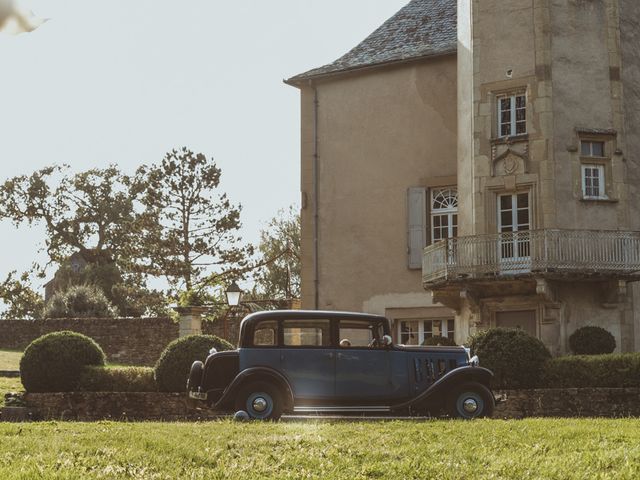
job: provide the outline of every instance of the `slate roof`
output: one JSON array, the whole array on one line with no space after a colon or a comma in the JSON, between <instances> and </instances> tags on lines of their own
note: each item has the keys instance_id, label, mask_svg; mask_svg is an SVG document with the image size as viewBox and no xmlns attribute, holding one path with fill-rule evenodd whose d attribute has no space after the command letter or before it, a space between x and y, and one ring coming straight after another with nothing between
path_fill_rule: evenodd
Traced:
<instances>
[{"instance_id":1,"label":"slate roof","mask_svg":"<svg viewBox=\"0 0 640 480\"><path fill-rule=\"evenodd\" d=\"M428 56L441 55L455 52L457 43L457 0L412 0L361 43L339 59L332 63L303 73L286 80L287 83L296 84L309 79L380 65L410 60Z\"/></svg>"}]
</instances>

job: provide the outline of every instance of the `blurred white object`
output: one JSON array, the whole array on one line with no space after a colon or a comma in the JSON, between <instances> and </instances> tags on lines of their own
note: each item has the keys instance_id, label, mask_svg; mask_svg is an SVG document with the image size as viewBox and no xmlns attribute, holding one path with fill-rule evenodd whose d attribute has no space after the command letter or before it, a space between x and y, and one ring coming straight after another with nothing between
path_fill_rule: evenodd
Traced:
<instances>
[{"instance_id":1,"label":"blurred white object","mask_svg":"<svg viewBox=\"0 0 640 480\"><path fill-rule=\"evenodd\" d=\"M0 0L0 32L13 35L24 33L31 32L48 20L46 19L38 18L29 10L21 8L15 0Z\"/></svg>"}]
</instances>

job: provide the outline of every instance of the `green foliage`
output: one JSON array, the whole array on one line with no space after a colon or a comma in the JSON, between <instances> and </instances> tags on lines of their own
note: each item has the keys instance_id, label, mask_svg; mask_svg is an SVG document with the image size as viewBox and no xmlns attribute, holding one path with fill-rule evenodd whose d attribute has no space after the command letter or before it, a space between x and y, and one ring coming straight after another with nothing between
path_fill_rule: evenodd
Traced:
<instances>
[{"instance_id":1,"label":"green foliage","mask_svg":"<svg viewBox=\"0 0 640 480\"><path fill-rule=\"evenodd\" d=\"M45 308L44 317L47 318L112 318L116 316L116 311L102 292L102 291L92 286L86 285L71 286L67 291L57 293L50 299Z\"/></svg>"},{"instance_id":2,"label":"green foliage","mask_svg":"<svg viewBox=\"0 0 640 480\"><path fill-rule=\"evenodd\" d=\"M630 387L640 387L640 353L632 354L614 354L579 356L571 356L555 358L547 362L544 375L540 382L540 388L571 388L594 387L609 387L613 388Z\"/></svg>"},{"instance_id":3,"label":"green foliage","mask_svg":"<svg viewBox=\"0 0 640 480\"><path fill-rule=\"evenodd\" d=\"M17 277L17 272L14 271L9 273L4 281L0 285L0 300L6 304L8 308L0 314L0 318L11 319L38 319L42 318L44 306L44 301L42 296L32 289L28 271Z\"/></svg>"},{"instance_id":4,"label":"green foliage","mask_svg":"<svg viewBox=\"0 0 640 480\"><path fill-rule=\"evenodd\" d=\"M429 346L456 346L455 341L451 338L439 336L433 336L425 339L422 345Z\"/></svg>"},{"instance_id":5,"label":"green foliage","mask_svg":"<svg viewBox=\"0 0 640 480\"><path fill-rule=\"evenodd\" d=\"M273 218L261 233L258 249L261 255L261 267L255 276L258 293L267 298L278 299L286 299L299 298L301 293L300 286L301 263L300 244L301 230L299 213L291 206L287 212L280 211L277 217Z\"/></svg>"},{"instance_id":6,"label":"green foliage","mask_svg":"<svg viewBox=\"0 0 640 480\"><path fill-rule=\"evenodd\" d=\"M18 176L10 179L0 186L0 219L10 220L17 226L24 224L42 224L46 230L45 249L52 263L64 266L71 254L78 253L89 263L88 271L75 279L62 269L62 280L70 282L61 287L86 283L94 284L100 287L121 312L128 315L145 310L146 306L134 303L146 295L146 278L136 267L139 236L145 227L157 224L157 219L146 212L136 212L135 201L139 194L133 187L129 178L121 173L116 166L71 174L68 167L45 167L29 175ZM44 270L40 269L39 275L44 275Z\"/></svg>"},{"instance_id":7,"label":"green foliage","mask_svg":"<svg viewBox=\"0 0 640 480\"><path fill-rule=\"evenodd\" d=\"M147 367L101 367L90 366L84 368L79 380L78 387L78 391L101 392L155 392L158 390L154 377L154 372L153 368Z\"/></svg>"},{"instance_id":8,"label":"green foliage","mask_svg":"<svg viewBox=\"0 0 640 480\"><path fill-rule=\"evenodd\" d=\"M89 337L74 332L65 331L51 333L38 338L31 343L25 351L20 362L21 381L28 392L62 392L75 390L84 368L90 365L101 366L105 364L105 354L97 343Z\"/></svg>"},{"instance_id":9,"label":"green foliage","mask_svg":"<svg viewBox=\"0 0 640 480\"><path fill-rule=\"evenodd\" d=\"M254 251L251 246L241 247L239 234L241 208L232 204L226 194L219 192L221 173L215 162L204 155L184 148L167 153L159 165L144 166L139 168L136 175L135 190L142 193L141 201L148 216L158 219L155 223L147 225L144 238L138 242L139 258L148 259L140 269L148 274L165 276L174 290L184 289L189 290L205 283L211 270L223 272L214 274L212 278L232 272L235 276L249 268L249 258Z\"/></svg>"},{"instance_id":10,"label":"green foliage","mask_svg":"<svg viewBox=\"0 0 640 480\"><path fill-rule=\"evenodd\" d=\"M170 343L161 355L155 366L155 378L160 391L171 392L180 392L185 391L187 379L192 363L197 360L203 361L208 357L210 349L215 348L219 351L231 350L235 347L228 342L215 336L209 335L191 335L176 340Z\"/></svg>"},{"instance_id":11,"label":"green foliage","mask_svg":"<svg viewBox=\"0 0 640 480\"><path fill-rule=\"evenodd\" d=\"M576 330L569 338L569 345L572 352L578 355L591 355L610 354L616 349L616 343L615 339L611 333L603 328L595 326L586 326Z\"/></svg>"},{"instance_id":12,"label":"green foliage","mask_svg":"<svg viewBox=\"0 0 640 480\"><path fill-rule=\"evenodd\" d=\"M473 354L479 357L481 366L486 367L494 373L492 384L494 388L526 388L535 387L539 382L544 372L546 362L551 356L548 350L540 340L531 336L520 330L496 328L482 331L471 338L470 345Z\"/></svg>"},{"instance_id":13,"label":"green foliage","mask_svg":"<svg viewBox=\"0 0 640 480\"><path fill-rule=\"evenodd\" d=\"M200 306L204 305L207 301L207 297L205 293L201 290L197 290L191 289L192 290L187 290L180 293L178 301L178 306L183 307L196 306Z\"/></svg>"}]
</instances>

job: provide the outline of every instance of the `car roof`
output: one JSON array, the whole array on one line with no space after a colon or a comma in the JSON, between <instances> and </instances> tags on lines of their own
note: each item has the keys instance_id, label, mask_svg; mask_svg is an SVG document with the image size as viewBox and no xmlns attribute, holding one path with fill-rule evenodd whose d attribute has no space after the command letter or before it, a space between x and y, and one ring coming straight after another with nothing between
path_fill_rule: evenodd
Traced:
<instances>
[{"instance_id":1,"label":"car roof","mask_svg":"<svg viewBox=\"0 0 640 480\"><path fill-rule=\"evenodd\" d=\"M388 320L383 316L364 313L334 311L312 310L274 310L270 311L264 311L253 313L244 318L241 323L241 330L252 324L259 321L273 319L271 320L284 319L332 319L336 318L358 320L370 320L383 321Z\"/></svg>"}]
</instances>

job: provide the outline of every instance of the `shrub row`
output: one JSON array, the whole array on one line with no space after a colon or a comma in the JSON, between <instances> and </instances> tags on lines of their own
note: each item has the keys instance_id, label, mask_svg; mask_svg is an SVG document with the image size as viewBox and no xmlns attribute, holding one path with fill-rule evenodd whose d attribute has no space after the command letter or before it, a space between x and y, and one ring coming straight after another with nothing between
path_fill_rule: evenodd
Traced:
<instances>
[{"instance_id":1,"label":"shrub row","mask_svg":"<svg viewBox=\"0 0 640 480\"><path fill-rule=\"evenodd\" d=\"M156 392L158 390L154 376L154 368L146 367L85 367L79 379L77 390L81 391L98 392Z\"/></svg>"},{"instance_id":2,"label":"shrub row","mask_svg":"<svg viewBox=\"0 0 640 480\"><path fill-rule=\"evenodd\" d=\"M538 386L542 388L570 388L593 387L640 387L640 354L635 353L631 354L609 354L593 356L573 356L561 357L550 360L546 363L544 372Z\"/></svg>"},{"instance_id":3,"label":"shrub row","mask_svg":"<svg viewBox=\"0 0 640 480\"><path fill-rule=\"evenodd\" d=\"M154 368L142 367L106 367L106 356L98 344L89 337L75 332L63 331L45 335L33 341L24 352L20 363L21 379L26 391L34 393L43 392L95 391L140 392L183 392L186 387L186 380L192 363L196 360L205 360L212 348L220 351L235 348L231 344L215 336L203 335L193 335L176 340L168 345Z\"/></svg>"}]
</instances>

